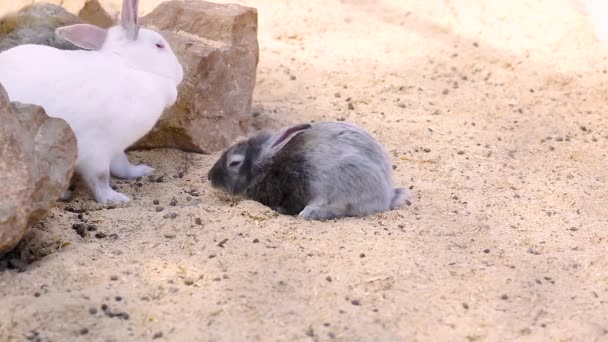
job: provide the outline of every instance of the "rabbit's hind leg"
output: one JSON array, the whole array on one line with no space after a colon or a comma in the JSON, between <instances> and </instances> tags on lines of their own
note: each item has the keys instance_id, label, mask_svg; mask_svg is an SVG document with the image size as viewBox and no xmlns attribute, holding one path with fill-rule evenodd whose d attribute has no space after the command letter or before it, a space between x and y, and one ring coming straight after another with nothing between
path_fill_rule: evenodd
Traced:
<instances>
[{"instance_id":1,"label":"rabbit's hind leg","mask_svg":"<svg viewBox=\"0 0 608 342\"><path fill-rule=\"evenodd\" d=\"M128 159L126 154L122 152L114 158L111 162L110 167L110 173L114 176L119 178L128 179L133 179L138 177L142 177L150 175L156 170L144 164L136 165L131 164Z\"/></svg>"},{"instance_id":2,"label":"rabbit's hind leg","mask_svg":"<svg viewBox=\"0 0 608 342\"><path fill-rule=\"evenodd\" d=\"M329 205L322 203L318 203L312 202L305 207L299 214L299 216L305 219L310 220L329 220L342 217L347 216L349 211L348 204L347 206L339 205Z\"/></svg>"}]
</instances>

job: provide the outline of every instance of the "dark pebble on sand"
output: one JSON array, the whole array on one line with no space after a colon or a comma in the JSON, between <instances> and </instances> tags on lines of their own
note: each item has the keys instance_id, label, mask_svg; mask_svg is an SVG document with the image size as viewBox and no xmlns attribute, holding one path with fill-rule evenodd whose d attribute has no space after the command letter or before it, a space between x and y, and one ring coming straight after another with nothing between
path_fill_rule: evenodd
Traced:
<instances>
[{"instance_id":1,"label":"dark pebble on sand","mask_svg":"<svg viewBox=\"0 0 608 342\"><path fill-rule=\"evenodd\" d=\"M224 248L224 246L228 241L228 239L226 238L224 239L218 243L218 246L222 248Z\"/></svg>"},{"instance_id":2,"label":"dark pebble on sand","mask_svg":"<svg viewBox=\"0 0 608 342\"><path fill-rule=\"evenodd\" d=\"M351 304L355 306L359 306L361 305L360 301L355 299L356 300L352 300L351 303Z\"/></svg>"},{"instance_id":3,"label":"dark pebble on sand","mask_svg":"<svg viewBox=\"0 0 608 342\"><path fill-rule=\"evenodd\" d=\"M174 197L170 200L169 205L172 206L176 206L177 204L178 203L176 198Z\"/></svg>"},{"instance_id":4,"label":"dark pebble on sand","mask_svg":"<svg viewBox=\"0 0 608 342\"><path fill-rule=\"evenodd\" d=\"M160 203L159 200L153 200L153 204L156 205L158 205Z\"/></svg>"},{"instance_id":5,"label":"dark pebble on sand","mask_svg":"<svg viewBox=\"0 0 608 342\"><path fill-rule=\"evenodd\" d=\"M202 222L200 218L195 218L195 224L198 225L202 225Z\"/></svg>"},{"instance_id":6,"label":"dark pebble on sand","mask_svg":"<svg viewBox=\"0 0 608 342\"><path fill-rule=\"evenodd\" d=\"M76 230L77 234L82 237L84 238L86 235L86 227L83 223L76 228Z\"/></svg>"},{"instance_id":7,"label":"dark pebble on sand","mask_svg":"<svg viewBox=\"0 0 608 342\"><path fill-rule=\"evenodd\" d=\"M156 212L160 212L164 210L164 207L160 206L158 206L155 208Z\"/></svg>"},{"instance_id":8,"label":"dark pebble on sand","mask_svg":"<svg viewBox=\"0 0 608 342\"><path fill-rule=\"evenodd\" d=\"M97 308L92 307L89 309L89 313L92 315L96 315L98 311Z\"/></svg>"},{"instance_id":9,"label":"dark pebble on sand","mask_svg":"<svg viewBox=\"0 0 608 342\"><path fill-rule=\"evenodd\" d=\"M253 243L259 243L259 239L255 238L253 241Z\"/></svg>"},{"instance_id":10,"label":"dark pebble on sand","mask_svg":"<svg viewBox=\"0 0 608 342\"><path fill-rule=\"evenodd\" d=\"M161 331L157 332L153 335L153 339L158 339L163 337L163 332L159 332Z\"/></svg>"},{"instance_id":11,"label":"dark pebble on sand","mask_svg":"<svg viewBox=\"0 0 608 342\"><path fill-rule=\"evenodd\" d=\"M80 334L83 335L87 335L89 332L90 331L86 328L82 328L80 331Z\"/></svg>"},{"instance_id":12,"label":"dark pebble on sand","mask_svg":"<svg viewBox=\"0 0 608 342\"><path fill-rule=\"evenodd\" d=\"M95 238L100 239L106 238L107 236L106 234L102 232L99 232L95 234Z\"/></svg>"},{"instance_id":13,"label":"dark pebble on sand","mask_svg":"<svg viewBox=\"0 0 608 342\"><path fill-rule=\"evenodd\" d=\"M168 213L163 216L163 218L168 219L166 218L170 219L174 219L179 215L176 213Z\"/></svg>"}]
</instances>

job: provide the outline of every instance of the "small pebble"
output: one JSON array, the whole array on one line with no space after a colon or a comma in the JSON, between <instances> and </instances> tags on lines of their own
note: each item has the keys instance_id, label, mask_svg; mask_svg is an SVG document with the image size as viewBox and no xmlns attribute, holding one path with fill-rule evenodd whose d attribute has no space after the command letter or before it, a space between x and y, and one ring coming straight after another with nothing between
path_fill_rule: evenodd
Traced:
<instances>
[{"instance_id":1,"label":"small pebble","mask_svg":"<svg viewBox=\"0 0 608 342\"><path fill-rule=\"evenodd\" d=\"M80 334L83 335L87 335L89 332L88 328L83 328L80 330Z\"/></svg>"},{"instance_id":2,"label":"small pebble","mask_svg":"<svg viewBox=\"0 0 608 342\"><path fill-rule=\"evenodd\" d=\"M157 206L155 210L157 211L155 212L160 212L164 210L164 207L160 206Z\"/></svg>"},{"instance_id":3,"label":"small pebble","mask_svg":"<svg viewBox=\"0 0 608 342\"><path fill-rule=\"evenodd\" d=\"M102 232L99 232L95 234L95 238L100 239L106 238L107 236L106 234Z\"/></svg>"},{"instance_id":4,"label":"small pebble","mask_svg":"<svg viewBox=\"0 0 608 342\"><path fill-rule=\"evenodd\" d=\"M158 205L160 203L159 200L155 200L157 199L153 200L153 204L156 205Z\"/></svg>"},{"instance_id":5,"label":"small pebble","mask_svg":"<svg viewBox=\"0 0 608 342\"><path fill-rule=\"evenodd\" d=\"M166 214L162 217L165 218L174 219L179 215L176 213L168 213L170 214Z\"/></svg>"},{"instance_id":6,"label":"small pebble","mask_svg":"<svg viewBox=\"0 0 608 342\"><path fill-rule=\"evenodd\" d=\"M200 218L195 218L195 224L198 225L202 225L202 222Z\"/></svg>"},{"instance_id":7,"label":"small pebble","mask_svg":"<svg viewBox=\"0 0 608 342\"><path fill-rule=\"evenodd\" d=\"M176 198L174 196L169 203L170 206L176 206L177 204L178 203Z\"/></svg>"},{"instance_id":8,"label":"small pebble","mask_svg":"<svg viewBox=\"0 0 608 342\"><path fill-rule=\"evenodd\" d=\"M156 332L153 336L153 339L158 339L163 337L163 332L159 331L160 332Z\"/></svg>"}]
</instances>

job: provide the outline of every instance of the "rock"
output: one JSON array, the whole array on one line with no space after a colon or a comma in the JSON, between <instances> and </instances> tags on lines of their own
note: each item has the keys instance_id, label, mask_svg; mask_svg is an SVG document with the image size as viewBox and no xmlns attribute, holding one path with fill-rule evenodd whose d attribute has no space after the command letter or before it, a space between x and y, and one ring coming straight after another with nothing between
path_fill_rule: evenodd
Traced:
<instances>
[{"instance_id":1,"label":"rock","mask_svg":"<svg viewBox=\"0 0 608 342\"><path fill-rule=\"evenodd\" d=\"M48 117L40 106L10 103L4 89L0 84L0 255L9 251L17 245L30 226L41 218L54 204L62 192L68 188L77 155L76 138L67 123L61 119Z\"/></svg>"},{"instance_id":2,"label":"rock","mask_svg":"<svg viewBox=\"0 0 608 342\"><path fill-rule=\"evenodd\" d=\"M76 24L81 22L80 18L68 12L60 6L44 3L38 3L26 7L17 13L3 17L0 21L0 52L18 45L27 44L37 44L53 46L61 49L70 50L78 49L73 44L55 35L55 29L62 26Z\"/></svg>"},{"instance_id":3,"label":"rock","mask_svg":"<svg viewBox=\"0 0 608 342\"><path fill-rule=\"evenodd\" d=\"M141 24L159 30L168 41L184 67L185 73L184 81L180 87L178 101L173 107L165 112L153 130L135 145L140 148L173 147L188 151L211 153L225 148L237 137L242 135L247 131L249 124L253 89L255 85L257 64L259 57L259 48L257 38L257 9L236 5L216 4L195 0L175 0L163 3L149 14L141 19Z\"/></svg>"},{"instance_id":4,"label":"rock","mask_svg":"<svg viewBox=\"0 0 608 342\"><path fill-rule=\"evenodd\" d=\"M109 28L115 24L115 20L105 10L101 5L98 0L88 0L80 11L78 15L83 21L103 28Z\"/></svg>"}]
</instances>

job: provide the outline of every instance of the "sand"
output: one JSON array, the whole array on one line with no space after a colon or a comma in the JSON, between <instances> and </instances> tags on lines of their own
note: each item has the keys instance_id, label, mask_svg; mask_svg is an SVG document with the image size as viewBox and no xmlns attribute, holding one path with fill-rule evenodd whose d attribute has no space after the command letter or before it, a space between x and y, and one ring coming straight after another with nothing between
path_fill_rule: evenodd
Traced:
<instances>
[{"instance_id":1,"label":"sand","mask_svg":"<svg viewBox=\"0 0 608 342\"><path fill-rule=\"evenodd\" d=\"M179 341L330 341L483 341L532 340L581 341L608 340L608 259L605 254L608 241L608 136L606 48L596 41L591 25L565 1L456 1L370 0L252 1L239 1L259 9L261 58L254 100L255 125L273 127L315 120L347 120L368 129L388 148L395 166L395 183L411 188L411 206L368 217L314 223L278 214L255 202L233 200L210 188L205 174L219 155L199 155L163 150L130 153L131 159L152 164L161 180L112 181L133 199L132 203L110 207L96 204L81 186L71 203L62 203L31 231L20 252L36 260L21 272L0 272L0 340L70 341L75 340L116 341L152 340ZM79 236L72 226L84 220L97 229Z\"/></svg>"}]
</instances>

